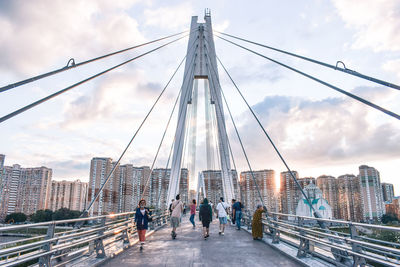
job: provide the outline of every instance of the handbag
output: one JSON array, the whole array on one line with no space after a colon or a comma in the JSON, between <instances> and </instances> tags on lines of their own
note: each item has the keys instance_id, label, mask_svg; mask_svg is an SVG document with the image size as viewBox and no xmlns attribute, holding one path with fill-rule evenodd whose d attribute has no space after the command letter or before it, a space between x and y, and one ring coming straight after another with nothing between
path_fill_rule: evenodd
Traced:
<instances>
[{"instance_id":1,"label":"handbag","mask_svg":"<svg viewBox=\"0 0 400 267\"><path fill-rule=\"evenodd\" d=\"M147 212L148 218L148 222L152 222L153 220L153 219L150 212L148 210Z\"/></svg>"}]
</instances>

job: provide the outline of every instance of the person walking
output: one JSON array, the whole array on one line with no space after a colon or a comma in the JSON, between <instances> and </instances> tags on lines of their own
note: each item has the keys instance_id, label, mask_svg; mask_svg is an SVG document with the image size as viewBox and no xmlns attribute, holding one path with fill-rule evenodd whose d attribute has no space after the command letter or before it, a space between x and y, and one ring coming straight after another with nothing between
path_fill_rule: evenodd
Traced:
<instances>
[{"instance_id":1,"label":"person walking","mask_svg":"<svg viewBox=\"0 0 400 267\"><path fill-rule=\"evenodd\" d=\"M175 199L172 199L170 205L169 206L169 210L171 216L172 213L172 203L173 203Z\"/></svg>"},{"instance_id":2,"label":"person walking","mask_svg":"<svg viewBox=\"0 0 400 267\"><path fill-rule=\"evenodd\" d=\"M262 218L262 214L264 211L263 206L259 204L258 203L255 213L253 214L252 223L252 232L253 240L261 240L263 237L263 229Z\"/></svg>"},{"instance_id":3,"label":"person walking","mask_svg":"<svg viewBox=\"0 0 400 267\"><path fill-rule=\"evenodd\" d=\"M227 221L227 217L229 206L226 202L225 204L223 197L220 197L219 203L217 205L216 210L220 225L219 226L219 235L224 235L225 225L226 227Z\"/></svg>"},{"instance_id":4,"label":"person walking","mask_svg":"<svg viewBox=\"0 0 400 267\"><path fill-rule=\"evenodd\" d=\"M196 201L197 200L193 199L192 204L190 206L190 222L191 222L193 226L193 230L195 227L195 223L194 219L196 211Z\"/></svg>"},{"instance_id":5,"label":"person walking","mask_svg":"<svg viewBox=\"0 0 400 267\"><path fill-rule=\"evenodd\" d=\"M145 237L146 231L148 228L148 224L150 217L150 210L145 207L146 203L147 202L144 199L140 200L138 208L136 210L135 218L136 228L138 233L140 245L140 249L142 252L145 242Z\"/></svg>"},{"instance_id":6,"label":"person walking","mask_svg":"<svg viewBox=\"0 0 400 267\"><path fill-rule=\"evenodd\" d=\"M231 219L232 225L235 225L235 218L234 213L233 206L236 201L235 199L232 199L231 203L232 201L231 208Z\"/></svg>"},{"instance_id":7,"label":"person walking","mask_svg":"<svg viewBox=\"0 0 400 267\"><path fill-rule=\"evenodd\" d=\"M242 209L243 207L240 201L236 201L233 205L232 207L233 209L233 216L235 217L236 227L237 225L237 230L241 230L241 225L242 213Z\"/></svg>"},{"instance_id":8,"label":"person walking","mask_svg":"<svg viewBox=\"0 0 400 267\"><path fill-rule=\"evenodd\" d=\"M176 233L176 229L179 227L180 221L182 215L183 209L183 204L181 200L180 201L180 197L179 193L176 197L176 200L172 203L171 207L172 211L171 216L171 225L173 229L172 230L171 235L173 239L175 239L177 235Z\"/></svg>"},{"instance_id":9,"label":"person walking","mask_svg":"<svg viewBox=\"0 0 400 267\"><path fill-rule=\"evenodd\" d=\"M212 209L208 202L207 198L204 198L203 202L204 203L200 205L199 214L199 219L201 220L203 228L203 236L206 241L209 236L209 228L210 224L212 221Z\"/></svg>"}]
</instances>

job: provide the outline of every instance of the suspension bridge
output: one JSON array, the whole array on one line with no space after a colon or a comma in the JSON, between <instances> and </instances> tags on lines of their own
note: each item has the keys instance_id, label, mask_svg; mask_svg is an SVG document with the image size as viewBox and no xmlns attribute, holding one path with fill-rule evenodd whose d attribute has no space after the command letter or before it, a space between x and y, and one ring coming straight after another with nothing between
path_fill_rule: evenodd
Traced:
<instances>
[{"instance_id":1,"label":"suspension bridge","mask_svg":"<svg viewBox=\"0 0 400 267\"><path fill-rule=\"evenodd\" d=\"M123 264L129 266L286 266L362 266L369 265L400 266L400 247L398 243L378 240L361 234L361 230L370 229L376 231L400 232L400 228L323 218L313 206L308 196L303 190L284 157L255 112L238 85L215 51L214 37L303 76L365 105L398 120L400 115L341 88L247 47L246 43L258 46L328 68L396 90L400 89L398 85L348 69L341 61L334 65L226 33L212 30L211 13L207 9L203 22L198 22L198 16L192 17L190 30L174 34L81 62L70 59L66 66L31 78L1 87L0 93L66 71L151 44L161 44L157 47L84 79L12 112L0 118L1 124L16 116L112 71L172 45L188 36L187 52L141 122L98 190L93 196L79 219L0 227L0 232L4 233L39 227L46 229L46 234L0 243L0 266L34 265L45 266L113 266ZM143 253L138 251L136 229L132 217L135 211L105 215L94 216L90 212L118 166L179 70L184 64L184 72L182 86L172 108L150 170L152 172L171 121L177 109L177 123L174 138L166 165L166 171L170 165L171 171L166 200L172 199L178 194L183 160L190 162L190 177L195 177L197 117L198 113L199 83L204 83L207 169L214 169L213 162L217 160L221 176L223 197L227 200L240 199L240 193L235 187L234 178L237 167L225 125L231 122L257 191L257 201L263 204L266 215L263 219L265 238L261 241L254 242L251 237L251 213L243 216L242 231L235 231L233 227L228 227L226 236L218 236L216 222L211 225L211 239L207 241L201 240L200 227L193 229L185 222L179 230L177 240L170 240L167 207L159 201L147 234L149 241ZM253 169L242 138L245 133L239 131L229 103L229 95L225 94L221 86L219 73L221 69L226 74L265 137L265 141L271 145L312 210L313 217L279 213L268 210L254 176ZM198 175L198 191L205 197L204 177ZM142 193L142 198L149 189L150 174ZM189 159L185 158L185 146L190 150ZM69 229L62 227L69 224L75 225ZM336 231L337 227L347 231Z\"/></svg>"}]
</instances>

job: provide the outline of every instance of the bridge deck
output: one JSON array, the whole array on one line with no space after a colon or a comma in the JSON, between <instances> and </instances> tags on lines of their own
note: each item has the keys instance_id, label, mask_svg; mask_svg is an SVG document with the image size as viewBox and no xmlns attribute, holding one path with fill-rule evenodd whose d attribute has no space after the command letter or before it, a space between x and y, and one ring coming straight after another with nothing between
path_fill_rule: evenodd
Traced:
<instances>
[{"instance_id":1,"label":"bridge deck","mask_svg":"<svg viewBox=\"0 0 400 267\"><path fill-rule=\"evenodd\" d=\"M233 227L228 225L225 231L225 236L218 236L218 220L214 220L210 227L210 237L206 241L202 238L201 229L201 223L196 219L196 229L193 229L189 221L187 216L182 219L183 223L177 232L177 238L172 240L170 234L171 228L168 226L164 227L148 238L145 246L143 252L139 252L139 247L136 245L107 262L102 266L119 266L123 267L132 266L227 266L231 267L238 266L300 266L298 263L286 257L277 251L260 241L253 241L252 236L243 230L238 231Z\"/></svg>"}]
</instances>

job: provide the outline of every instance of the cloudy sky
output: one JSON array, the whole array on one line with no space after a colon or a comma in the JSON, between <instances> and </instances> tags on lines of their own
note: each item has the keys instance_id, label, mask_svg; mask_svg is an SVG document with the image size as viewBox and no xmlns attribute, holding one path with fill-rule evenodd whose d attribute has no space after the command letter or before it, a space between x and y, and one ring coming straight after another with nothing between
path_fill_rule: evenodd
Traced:
<instances>
[{"instance_id":1,"label":"cloudy sky","mask_svg":"<svg viewBox=\"0 0 400 267\"><path fill-rule=\"evenodd\" d=\"M400 85L400 2L396 0L370 0L250 1L134 1L118 0L114 1L2 0L0 4L0 86L5 85L64 66L71 57L77 62L188 29L192 15L204 16L204 8L211 8L214 29L321 60L334 65L340 59L348 68ZM400 122L317 83L220 40L215 39L217 53L252 106L292 169L298 171L301 177L326 174L336 176L348 173L358 174L358 166L365 163L380 170L382 181L394 183L396 194L400 195ZM160 50L90 82L7 121L0 125L0 153L6 154L6 165L18 163L25 167L44 165L53 169L53 179L77 179L88 180L90 159L96 156L105 156L117 159L152 104L183 57L187 46L187 38ZM0 117L16 109L157 46L154 44L4 92L0 94ZM339 87L359 95L396 113L400 113L400 92L395 90L279 54L259 47L251 46L257 51L318 77ZM221 83L230 104L254 169L272 169L280 173L284 168L220 67ZM166 121L182 82L183 74L180 70L122 162L138 165L150 165L156 151ZM239 171L247 169L230 122L226 123ZM176 123L175 118L169 131L156 166L165 166ZM204 140L200 138L197 146L202 147Z\"/></svg>"}]
</instances>

